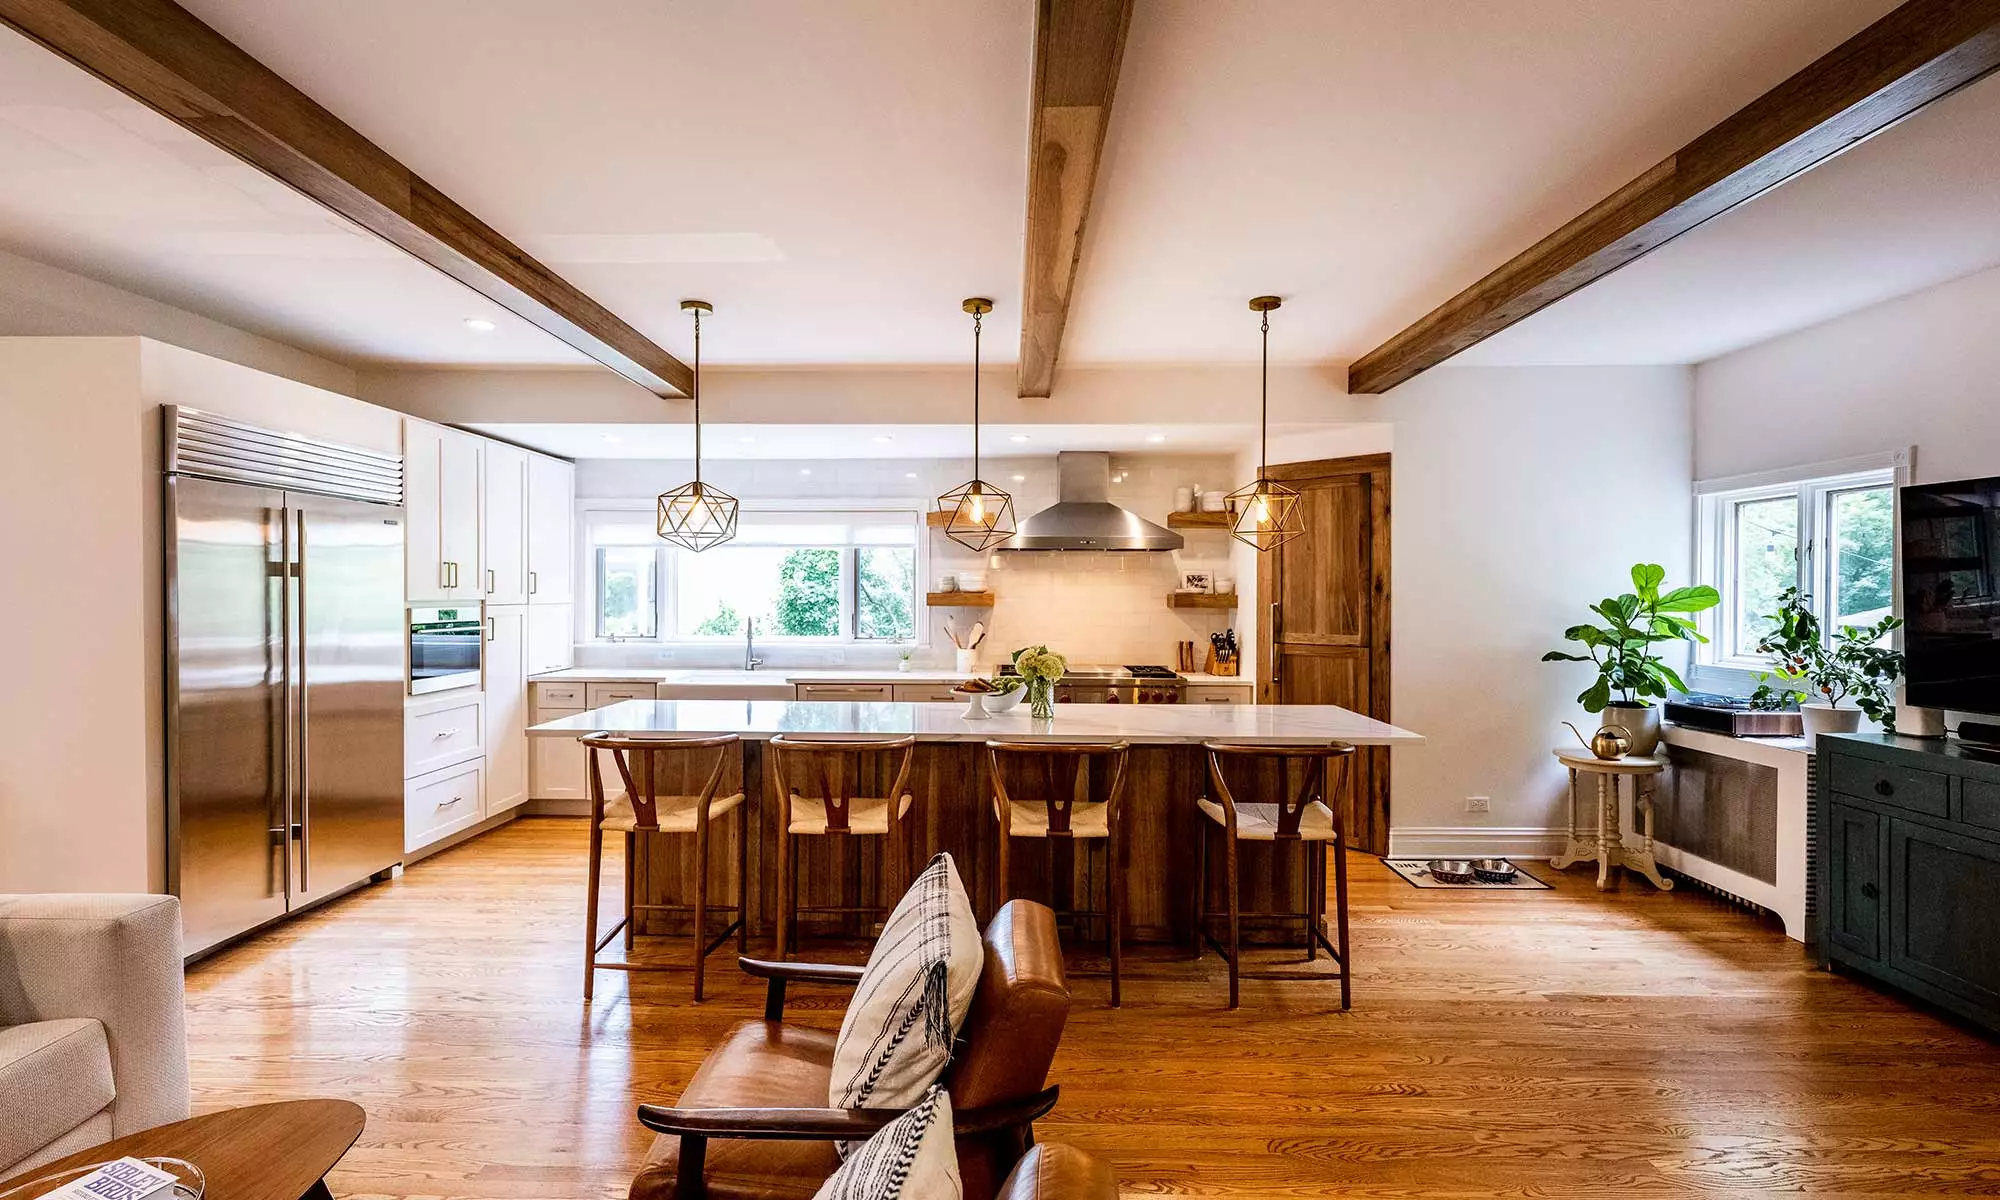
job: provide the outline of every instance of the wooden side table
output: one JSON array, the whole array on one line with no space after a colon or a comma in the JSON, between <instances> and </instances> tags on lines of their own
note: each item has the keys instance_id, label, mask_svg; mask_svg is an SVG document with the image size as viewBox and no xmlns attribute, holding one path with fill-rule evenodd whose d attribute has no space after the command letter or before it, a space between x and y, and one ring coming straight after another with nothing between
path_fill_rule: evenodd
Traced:
<instances>
[{"instance_id":1,"label":"wooden side table","mask_svg":"<svg viewBox=\"0 0 2000 1200\"><path fill-rule=\"evenodd\" d=\"M228 1109L135 1133L24 1172L12 1180L0 1181L0 1193L18 1184L79 1166L126 1157L167 1156L191 1161L204 1172L209 1200L331 1200L322 1178L358 1138L364 1123L363 1109L349 1101L326 1099L309 1099Z\"/></svg>"},{"instance_id":2,"label":"wooden side table","mask_svg":"<svg viewBox=\"0 0 2000 1200\"><path fill-rule=\"evenodd\" d=\"M1564 851L1549 861L1559 871L1579 862L1594 860L1598 865L1598 890L1609 890L1616 886L1612 868L1621 866L1641 874L1661 890L1671 890L1674 884L1660 874L1654 855L1654 784L1668 762L1664 756L1631 756L1607 761L1582 750L1556 749L1555 755L1569 771L1568 835ZM1628 776L1634 781L1634 820L1640 822L1644 840L1638 848L1625 845L1620 814L1619 792L1620 780ZM1581 773L1596 777L1597 821L1595 833L1578 828L1578 778Z\"/></svg>"}]
</instances>

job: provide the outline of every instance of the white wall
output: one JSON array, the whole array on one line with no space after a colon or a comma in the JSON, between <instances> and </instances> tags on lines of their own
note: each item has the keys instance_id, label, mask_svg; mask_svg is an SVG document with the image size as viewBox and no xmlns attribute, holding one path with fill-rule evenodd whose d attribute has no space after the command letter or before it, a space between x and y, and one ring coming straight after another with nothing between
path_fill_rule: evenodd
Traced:
<instances>
[{"instance_id":1,"label":"white wall","mask_svg":"<svg viewBox=\"0 0 2000 1200\"><path fill-rule=\"evenodd\" d=\"M2000 379L2000 269L1993 269L1906 296L1701 364L1694 372L1695 475L1709 479L1822 462L1914 446L1913 480L1923 482L2000 474L2000 421L1995 418Z\"/></svg>"},{"instance_id":2,"label":"white wall","mask_svg":"<svg viewBox=\"0 0 2000 1200\"><path fill-rule=\"evenodd\" d=\"M182 403L284 430L394 451L400 447L400 415L334 393L142 338L0 338L0 411L6 412L8 437L0 440L0 495L15 518L0 525L10 685L0 703L0 890L159 891L165 881L160 404Z\"/></svg>"},{"instance_id":3,"label":"white wall","mask_svg":"<svg viewBox=\"0 0 2000 1200\"><path fill-rule=\"evenodd\" d=\"M350 395L358 394L355 369L196 314L31 259L0 251L0 336L81 337L143 336L291 380Z\"/></svg>"},{"instance_id":4,"label":"white wall","mask_svg":"<svg viewBox=\"0 0 2000 1200\"><path fill-rule=\"evenodd\" d=\"M1188 530L1185 550L1166 553L1018 552L978 556L933 530L924 535L918 587L928 591L945 571L982 570L1000 601L993 610L933 608L913 663L944 666L952 659L944 622L954 620L964 632L983 619L990 629L977 659L990 666L1021 645L1045 642L1081 661L1173 665L1175 643L1189 639L1206 648L1209 635L1231 627L1232 613L1209 610L1170 610L1165 600L1184 570L1231 574L1230 539L1220 531ZM890 499L927 507L933 497L969 479L971 460L872 459L843 461L709 462L704 477L752 503ZM1228 491L1238 484L1232 459L1222 456L1134 455L1115 455L1111 499L1154 522L1164 522L1177 485ZM579 499L641 500L686 480L687 461L582 460L578 465ZM1056 501L1056 463L1053 456L986 459L981 467L988 480L1013 493L1020 520ZM578 662L593 665L724 665L741 657L740 644L730 647L597 646L581 650ZM769 642L758 651L771 666L887 666L897 658L893 647L811 648Z\"/></svg>"},{"instance_id":5,"label":"white wall","mask_svg":"<svg viewBox=\"0 0 2000 1200\"><path fill-rule=\"evenodd\" d=\"M1566 735L1557 722L1582 718L1573 698L1586 684L1588 667L1539 663L1542 652L1558 647L1561 629L1588 618L1587 603L1629 588L1629 567L1639 561L1661 562L1677 580L1689 571L1690 373L1684 368L1445 368L1432 370L1386 396L1395 418L1392 474L1392 697L1395 722L1428 735L1429 745L1394 752L1392 837L1399 854L1482 848L1498 853L1544 853L1566 782L1550 751ZM1483 817L1464 812L1465 798L1488 795L1492 811Z\"/></svg>"}]
</instances>

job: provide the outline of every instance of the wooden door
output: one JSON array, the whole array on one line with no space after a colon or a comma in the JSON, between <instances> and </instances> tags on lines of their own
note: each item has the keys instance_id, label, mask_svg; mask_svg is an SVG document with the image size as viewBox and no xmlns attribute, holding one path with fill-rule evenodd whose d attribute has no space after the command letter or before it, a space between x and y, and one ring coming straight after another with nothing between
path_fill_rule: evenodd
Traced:
<instances>
[{"instance_id":1,"label":"wooden door","mask_svg":"<svg viewBox=\"0 0 2000 1200\"><path fill-rule=\"evenodd\" d=\"M1389 455L1270 466L1269 475L1299 491L1304 534L1262 556L1258 569L1260 703L1333 704L1383 720L1389 720ZM1389 757L1384 747L1359 752L1347 796L1347 827L1353 844L1380 855L1389 849Z\"/></svg>"}]
</instances>

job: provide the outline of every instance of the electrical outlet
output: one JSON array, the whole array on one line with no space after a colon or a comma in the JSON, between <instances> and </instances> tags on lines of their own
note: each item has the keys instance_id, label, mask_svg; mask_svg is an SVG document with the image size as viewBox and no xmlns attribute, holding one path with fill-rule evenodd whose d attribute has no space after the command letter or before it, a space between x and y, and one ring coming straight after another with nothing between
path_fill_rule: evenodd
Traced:
<instances>
[{"instance_id":1,"label":"electrical outlet","mask_svg":"<svg viewBox=\"0 0 2000 1200\"><path fill-rule=\"evenodd\" d=\"M1465 811L1469 813L1490 813L1490 798L1486 796L1470 796L1466 798Z\"/></svg>"}]
</instances>

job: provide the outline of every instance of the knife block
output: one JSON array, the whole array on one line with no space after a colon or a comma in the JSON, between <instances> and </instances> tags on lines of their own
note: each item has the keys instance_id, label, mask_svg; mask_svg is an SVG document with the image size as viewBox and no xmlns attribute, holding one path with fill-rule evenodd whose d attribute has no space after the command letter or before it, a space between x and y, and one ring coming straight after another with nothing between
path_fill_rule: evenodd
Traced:
<instances>
[{"instance_id":1,"label":"knife block","mask_svg":"<svg viewBox=\"0 0 2000 1200\"><path fill-rule=\"evenodd\" d=\"M1210 646L1203 669L1206 674L1221 677L1235 676L1239 674L1239 658L1235 656L1225 657L1218 655L1215 648Z\"/></svg>"}]
</instances>

